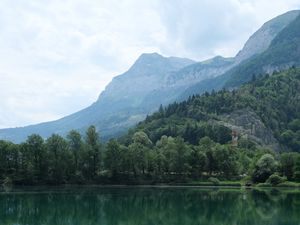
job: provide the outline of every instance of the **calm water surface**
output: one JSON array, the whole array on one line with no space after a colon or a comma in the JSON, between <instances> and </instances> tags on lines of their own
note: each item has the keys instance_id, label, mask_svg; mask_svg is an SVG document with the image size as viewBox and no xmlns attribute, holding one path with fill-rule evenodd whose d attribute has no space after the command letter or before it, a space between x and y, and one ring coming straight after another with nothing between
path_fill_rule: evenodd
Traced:
<instances>
[{"instance_id":1,"label":"calm water surface","mask_svg":"<svg viewBox=\"0 0 300 225\"><path fill-rule=\"evenodd\" d=\"M71 188L57 189L35 190L31 189L21 190L0 191L0 225L7 225L122 225L216 225L220 224L225 225L269 225L300 225L300 192L293 190L263 190L215 189L187 188Z\"/></svg>"}]
</instances>

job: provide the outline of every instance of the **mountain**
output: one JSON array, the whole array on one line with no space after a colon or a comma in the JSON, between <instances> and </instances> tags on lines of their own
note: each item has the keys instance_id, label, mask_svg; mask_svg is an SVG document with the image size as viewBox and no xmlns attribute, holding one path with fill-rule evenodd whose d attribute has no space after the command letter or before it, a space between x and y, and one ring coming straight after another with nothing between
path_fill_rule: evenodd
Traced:
<instances>
[{"instance_id":1,"label":"mountain","mask_svg":"<svg viewBox=\"0 0 300 225\"><path fill-rule=\"evenodd\" d=\"M266 73L271 74L272 72L286 69L292 66L300 66L300 40L300 10L295 10L286 13L266 23L256 32L249 38L244 47L234 58L235 64L221 75L217 77L198 82L186 89L179 99L184 99L193 94L202 93L206 91L217 90L224 88L235 88L242 84L251 80L253 75L258 76Z\"/></svg>"},{"instance_id":2,"label":"mountain","mask_svg":"<svg viewBox=\"0 0 300 225\"><path fill-rule=\"evenodd\" d=\"M224 87L235 87L249 80L254 72L264 72L267 70L271 71L280 68L285 68L291 65L299 65L294 63L299 57L297 48L288 49L298 45L297 40L293 38L297 34L298 19L299 11L291 11L266 23L256 32L250 37L241 51L234 58L226 58L219 56L213 58L202 62L195 62L188 59L173 57L164 57L156 53L146 54L142 54L128 71L114 78L100 95L97 101L87 108L58 120L19 128L4 129L0 130L0 139L10 140L16 142L24 141L30 134L37 133L46 138L53 133L64 135L71 129L76 129L83 133L89 125L95 125L100 131L102 136L106 139L117 136L123 133L130 127L142 120L149 114L157 110L160 105L167 105L175 101L180 101L185 99L190 95L223 88ZM285 63L279 64L281 59L285 59ZM289 55L289 51L294 53Z\"/></svg>"},{"instance_id":3,"label":"mountain","mask_svg":"<svg viewBox=\"0 0 300 225\"><path fill-rule=\"evenodd\" d=\"M229 69L234 65L234 58L225 58L221 56L218 56L211 59L201 62L190 65L181 69L170 76L168 78L167 82L168 86L191 86L189 85L196 83L194 82L199 82L206 79L216 77L222 74Z\"/></svg>"},{"instance_id":4,"label":"mountain","mask_svg":"<svg viewBox=\"0 0 300 225\"><path fill-rule=\"evenodd\" d=\"M257 31L253 34L245 44L242 50L236 55L235 60L235 61L240 62L241 62L253 56L261 53L268 49L268 48L273 40L278 34L280 32L288 25L293 21L294 21L299 14L300 14L300 10L294 10L283 14L267 22Z\"/></svg>"},{"instance_id":5,"label":"mountain","mask_svg":"<svg viewBox=\"0 0 300 225\"><path fill-rule=\"evenodd\" d=\"M118 139L112 139L100 146L94 129L89 129L89 134L85 140L78 139L78 133L72 131L72 141L67 140L60 136L53 135L45 141L38 135L31 135L24 144L14 144L7 141L0 140L0 167L1 171L0 182L7 188L12 185L70 185L96 184L100 185L117 184L131 185L180 184L207 186L222 186L247 187L261 183L258 187L299 187L300 175L300 69L293 68L286 71L269 76L262 76L232 91L224 90L191 97L187 100L180 103L173 103L166 107L162 107L128 132L128 134ZM288 150L299 152L286 152Z\"/></svg>"},{"instance_id":6,"label":"mountain","mask_svg":"<svg viewBox=\"0 0 300 225\"><path fill-rule=\"evenodd\" d=\"M141 105L144 108L148 108L150 113L152 111L149 109L158 109L159 104L166 105L178 99L178 98L184 90L192 85L196 82L199 82L212 77L216 77L228 70L232 67L233 62L231 58L225 58L218 56L211 59L205 61L192 64L169 74L165 78L162 83L162 86L157 88L149 93L148 94Z\"/></svg>"},{"instance_id":7,"label":"mountain","mask_svg":"<svg viewBox=\"0 0 300 225\"><path fill-rule=\"evenodd\" d=\"M193 89L195 84L199 83L205 80L210 79L217 77L232 69L237 67L241 63L246 61L250 59L254 56L261 54L269 48L274 38L287 26L296 19L300 12L299 10L293 10L295 11L290 11L271 20L267 22L248 39L243 48L235 57L231 58L225 58L218 56L212 59L197 63L184 68L179 71L169 79L172 84L179 84L186 83L189 88ZM202 84L200 87L211 91L210 85L205 81L205 85ZM216 79L218 82L219 78Z\"/></svg>"},{"instance_id":8,"label":"mountain","mask_svg":"<svg viewBox=\"0 0 300 225\"><path fill-rule=\"evenodd\" d=\"M38 133L43 137L47 137L54 133L64 135L72 129L75 129L84 132L89 125L96 125L101 132L102 136L109 138L110 135L117 135L144 118L150 111L157 109L150 105L146 108L141 106L145 97L151 92L162 87L164 81L169 74L196 62L188 59L173 57L164 57L156 53L150 54L142 54L127 72L115 77L112 81L100 95L97 101L87 108L58 120L24 127L5 129L0 130L0 139L10 140L14 142L20 142L25 140L27 136L33 133ZM156 102L155 106L158 107L160 103Z\"/></svg>"},{"instance_id":9,"label":"mountain","mask_svg":"<svg viewBox=\"0 0 300 225\"><path fill-rule=\"evenodd\" d=\"M225 144L231 141L231 132L235 130L238 134L240 144L254 145L275 150L287 150L300 151L300 89L300 69L293 68L286 71L269 76L263 76L252 81L233 91L222 90L218 92L208 93L191 97L187 100L180 103L174 103L156 112L147 118L120 140L126 144L130 143L134 134L141 131L145 132L154 144L163 136L181 137L187 142L193 145L198 145L200 139L204 137L208 137L216 143Z\"/></svg>"},{"instance_id":10,"label":"mountain","mask_svg":"<svg viewBox=\"0 0 300 225\"><path fill-rule=\"evenodd\" d=\"M165 79L172 73L195 62L191 60L173 57L166 58L156 53L150 54L142 54L130 69L122 75L115 77L112 81L100 95L96 104L106 109L111 113L126 108L135 108L140 106L147 95L152 92L163 87Z\"/></svg>"},{"instance_id":11,"label":"mountain","mask_svg":"<svg viewBox=\"0 0 300 225\"><path fill-rule=\"evenodd\" d=\"M253 74L256 75L267 73L271 74L272 72L286 69L292 66L300 67L300 16L299 16L294 20L287 26L283 29L275 36L267 50L258 55L256 55L249 60L245 61L235 68L223 75L231 77L226 81L225 86L228 87L234 87L239 85L250 80Z\"/></svg>"}]
</instances>

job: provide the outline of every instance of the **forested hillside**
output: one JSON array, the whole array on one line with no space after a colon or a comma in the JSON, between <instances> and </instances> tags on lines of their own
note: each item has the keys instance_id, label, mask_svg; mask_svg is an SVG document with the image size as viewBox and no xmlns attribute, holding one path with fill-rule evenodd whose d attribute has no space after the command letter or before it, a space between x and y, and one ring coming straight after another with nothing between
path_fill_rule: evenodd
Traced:
<instances>
[{"instance_id":1,"label":"forested hillside","mask_svg":"<svg viewBox=\"0 0 300 225\"><path fill-rule=\"evenodd\" d=\"M239 138L237 144L233 143L231 139L232 130L223 120L226 116L235 111L250 112L256 114L279 142L283 150L300 151L300 69L293 68L286 71L259 78L253 77L252 81L237 90L206 93L200 96L193 96L181 103L174 103L165 108L160 106L159 111L151 115L119 140L112 139L104 145L100 143L99 135L94 126L90 126L83 138L77 131L71 131L65 139L58 135L53 135L45 140L38 135L30 135L25 143L15 144L4 141L0 141L0 180L5 184L53 184L76 183L82 184L95 183L119 183L141 184L206 181L208 185L223 185L219 180L242 181L246 184L265 182L271 185L291 185L287 181L300 181L300 154L295 152L276 153L271 149L267 149L254 139L238 134Z\"/></svg>"},{"instance_id":2,"label":"forested hillside","mask_svg":"<svg viewBox=\"0 0 300 225\"><path fill-rule=\"evenodd\" d=\"M151 140L155 142L163 135L172 136L181 136L187 141L192 144L198 143L199 139L205 136L209 137L213 140L222 144L230 140L232 131L225 127L212 122L222 120L221 115L231 113L237 110L253 111L257 114L265 125L272 130L274 136L281 144L284 150L300 151L300 69L293 68L280 73L275 73L271 76L267 75L262 77L256 78L254 75L251 82L243 86L239 89L231 91L226 90L222 90L218 92L206 93L200 96L198 95L190 97L188 100L180 103L174 103L165 108L161 107L159 111L148 117L129 133L129 135L137 131L143 131L148 134Z\"/></svg>"}]
</instances>

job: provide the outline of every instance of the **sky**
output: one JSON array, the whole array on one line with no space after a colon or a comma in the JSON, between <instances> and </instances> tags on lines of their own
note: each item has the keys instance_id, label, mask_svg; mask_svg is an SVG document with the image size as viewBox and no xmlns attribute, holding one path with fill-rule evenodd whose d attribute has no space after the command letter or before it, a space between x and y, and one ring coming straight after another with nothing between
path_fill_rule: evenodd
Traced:
<instances>
[{"instance_id":1,"label":"sky","mask_svg":"<svg viewBox=\"0 0 300 225\"><path fill-rule=\"evenodd\" d=\"M190 58L199 61L218 55L227 56L234 56L242 47L251 34L257 30L264 22L287 11L300 8L300 0L120 0L8 0L0 0L0 128L23 126L57 119L84 108L96 101L100 93L113 77L126 71L142 53L157 52L165 56L174 56Z\"/></svg>"}]
</instances>

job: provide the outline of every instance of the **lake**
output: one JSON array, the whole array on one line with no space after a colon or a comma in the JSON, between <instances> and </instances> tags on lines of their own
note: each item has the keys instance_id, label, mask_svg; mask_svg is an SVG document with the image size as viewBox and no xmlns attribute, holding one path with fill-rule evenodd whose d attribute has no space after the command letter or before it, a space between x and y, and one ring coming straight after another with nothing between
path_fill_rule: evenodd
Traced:
<instances>
[{"instance_id":1,"label":"lake","mask_svg":"<svg viewBox=\"0 0 300 225\"><path fill-rule=\"evenodd\" d=\"M294 190L255 190L199 188L191 187L187 188L165 187L132 188L110 187L88 187L76 188L70 188L24 189L4 190L0 191L0 225L104 225L206 225L210 224L215 225L261 225L300 225L300 191Z\"/></svg>"}]
</instances>

